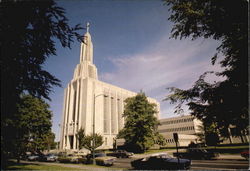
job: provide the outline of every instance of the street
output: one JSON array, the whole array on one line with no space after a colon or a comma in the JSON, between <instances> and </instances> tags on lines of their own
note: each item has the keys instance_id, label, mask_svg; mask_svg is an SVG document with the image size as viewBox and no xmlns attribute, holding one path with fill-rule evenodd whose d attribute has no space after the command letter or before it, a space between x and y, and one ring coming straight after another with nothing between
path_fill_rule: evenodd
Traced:
<instances>
[{"instance_id":1,"label":"street","mask_svg":"<svg viewBox=\"0 0 250 171\"><path fill-rule=\"evenodd\" d=\"M245 160L192 160L192 162L190 170L227 170L244 169L248 169L249 167L249 162ZM130 162L134 159L129 159L125 158L127 159L117 159L113 166L110 167L113 168L118 168L133 169L130 164Z\"/></svg>"}]
</instances>

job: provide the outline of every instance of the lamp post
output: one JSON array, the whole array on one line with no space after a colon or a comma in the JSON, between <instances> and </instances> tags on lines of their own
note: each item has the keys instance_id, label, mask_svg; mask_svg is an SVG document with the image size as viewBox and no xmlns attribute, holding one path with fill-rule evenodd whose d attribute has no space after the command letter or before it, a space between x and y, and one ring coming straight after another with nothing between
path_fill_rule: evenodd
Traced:
<instances>
[{"instance_id":1,"label":"lamp post","mask_svg":"<svg viewBox=\"0 0 250 171\"><path fill-rule=\"evenodd\" d=\"M93 101L94 99L93 104L93 146L94 148L95 146L95 99L98 97L103 95L105 97L109 97L107 95L103 94L95 95L94 93L94 97ZM95 165L96 164L95 157L95 149L93 148L93 164Z\"/></svg>"}]
</instances>

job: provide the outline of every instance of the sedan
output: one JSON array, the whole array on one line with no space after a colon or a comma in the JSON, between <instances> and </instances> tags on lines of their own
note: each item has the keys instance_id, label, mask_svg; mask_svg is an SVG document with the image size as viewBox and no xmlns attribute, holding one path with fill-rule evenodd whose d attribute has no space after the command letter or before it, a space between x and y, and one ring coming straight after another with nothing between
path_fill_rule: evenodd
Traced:
<instances>
[{"instance_id":1,"label":"sedan","mask_svg":"<svg viewBox=\"0 0 250 171\"><path fill-rule=\"evenodd\" d=\"M245 150L247 151L244 151L240 153L242 157L246 159L247 160L249 160L249 150Z\"/></svg>"},{"instance_id":2,"label":"sedan","mask_svg":"<svg viewBox=\"0 0 250 171\"><path fill-rule=\"evenodd\" d=\"M46 156L46 161L50 161L53 162L57 161L58 157L57 155L53 154L49 154L47 155Z\"/></svg>"},{"instance_id":3,"label":"sedan","mask_svg":"<svg viewBox=\"0 0 250 171\"><path fill-rule=\"evenodd\" d=\"M176 170L183 169L189 169L191 164L191 160L187 159L180 159L174 158L169 155L166 153L160 153L152 155L151 156L135 160L131 162L131 166L135 168L136 169L143 169L147 170L152 169L172 169Z\"/></svg>"},{"instance_id":4,"label":"sedan","mask_svg":"<svg viewBox=\"0 0 250 171\"><path fill-rule=\"evenodd\" d=\"M118 150L116 151L115 151L111 153L107 153L107 156L113 156L119 158L128 158L133 156L134 154L135 153L124 151L126 150Z\"/></svg>"},{"instance_id":5,"label":"sedan","mask_svg":"<svg viewBox=\"0 0 250 171\"><path fill-rule=\"evenodd\" d=\"M104 153L95 153L96 164L100 165L109 166L113 165L114 161L115 163L116 158L114 157L108 156ZM89 154L86 156L87 162L86 160L86 164L94 162L93 161L93 154Z\"/></svg>"},{"instance_id":6,"label":"sedan","mask_svg":"<svg viewBox=\"0 0 250 171\"><path fill-rule=\"evenodd\" d=\"M39 155L30 155L30 157L29 155L27 159L30 161L35 161L39 159Z\"/></svg>"}]
</instances>

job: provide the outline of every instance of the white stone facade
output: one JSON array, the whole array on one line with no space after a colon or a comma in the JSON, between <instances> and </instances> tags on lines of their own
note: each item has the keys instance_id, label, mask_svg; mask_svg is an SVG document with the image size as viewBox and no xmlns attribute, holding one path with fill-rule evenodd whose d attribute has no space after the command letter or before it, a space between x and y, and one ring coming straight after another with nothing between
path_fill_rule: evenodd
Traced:
<instances>
[{"instance_id":1,"label":"white stone facade","mask_svg":"<svg viewBox=\"0 0 250 171\"><path fill-rule=\"evenodd\" d=\"M63 116L61 126L61 132L60 149L70 149L74 150L78 149L78 142L76 136L77 131L81 128L85 129L85 134L89 135L89 134L93 133L93 123L94 125L94 132L102 135L104 143L100 148L103 149L108 149L113 148L114 139L119 131L124 127L124 119L122 116L124 108L124 100L129 97L137 95L135 93L98 80L97 68L93 63L93 45L91 40L91 36L87 28L87 33L84 35L85 39L85 43L81 43L80 62L76 67L74 73L74 77L64 90L64 99ZM148 98L149 102L157 104L157 110L160 111L160 104L154 99ZM95 110L95 118L93 118L94 114ZM159 113L157 115L158 118Z\"/></svg>"}]
</instances>

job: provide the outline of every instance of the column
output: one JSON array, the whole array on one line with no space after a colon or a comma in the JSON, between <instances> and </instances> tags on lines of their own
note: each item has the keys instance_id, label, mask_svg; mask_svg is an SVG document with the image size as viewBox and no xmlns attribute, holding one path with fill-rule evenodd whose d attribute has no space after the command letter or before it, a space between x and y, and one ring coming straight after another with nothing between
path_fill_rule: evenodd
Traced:
<instances>
[{"instance_id":1,"label":"column","mask_svg":"<svg viewBox=\"0 0 250 171\"><path fill-rule=\"evenodd\" d=\"M64 135L64 140L66 135L67 137L68 135L68 127L69 129L68 125L69 127L68 121L69 123L68 119L69 121L69 107L70 93L70 87L68 84L67 91L67 97L66 106L65 117L64 132L65 132ZM64 145L65 149L68 145L68 141L67 141L68 139L68 137L65 141Z\"/></svg>"},{"instance_id":2,"label":"column","mask_svg":"<svg viewBox=\"0 0 250 171\"><path fill-rule=\"evenodd\" d=\"M73 127L74 125L73 133L74 137L73 144L74 142L73 146L73 149L77 149L76 144L77 139L76 135L78 130L77 128L78 120L78 110L79 104L78 106L79 100L79 89L80 85L79 82L79 78L76 82L76 89L75 94L76 92L75 105L74 103L75 107L75 115L74 113L75 117L74 123Z\"/></svg>"},{"instance_id":3,"label":"column","mask_svg":"<svg viewBox=\"0 0 250 171\"><path fill-rule=\"evenodd\" d=\"M82 126L82 121L83 109L82 105L83 107L83 91L84 93L83 88L83 81L84 80L80 79L80 84L79 99L79 117L78 124L78 128L79 130Z\"/></svg>"}]
</instances>

